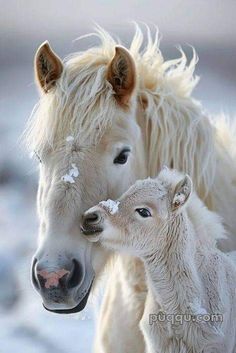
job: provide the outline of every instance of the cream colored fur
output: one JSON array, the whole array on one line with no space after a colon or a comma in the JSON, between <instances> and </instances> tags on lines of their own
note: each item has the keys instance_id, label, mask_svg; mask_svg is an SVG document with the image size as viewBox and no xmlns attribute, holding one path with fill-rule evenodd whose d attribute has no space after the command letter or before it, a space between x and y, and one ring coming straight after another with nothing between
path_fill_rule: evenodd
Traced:
<instances>
[{"instance_id":1,"label":"cream colored fur","mask_svg":"<svg viewBox=\"0 0 236 353\"><path fill-rule=\"evenodd\" d=\"M165 169L159 175L156 179L150 179L136 182L119 200L118 211L112 214L102 203L87 211L85 215L95 212L101 214L100 226L104 231L95 235L88 235L88 239L99 242L108 249L139 257L143 261L147 276L148 292L143 316L140 324L145 340L148 353L234 353L236 348L236 326L235 322L236 306L235 294L236 286L236 266L228 257L216 248L216 240L225 237L225 231L220 219L216 214L209 211L195 194L191 194L191 182L179 173ZM151 216L144 218L137 212L145 208L149 210ZM178 200L177 206L174 205L174 199Z\"/></svg>"},{"instance_id":2,"label":"cream colored fur","mask_svg":"<svg viewBox=\"0 0 236 353\"><path fill-rule=\"evenodd\" d=\"M83 212L102 199L119 197L136 179L156 175L164 164L188 173L192 177L198 193L211 209L218 210L224 220L230 236L224 248L236 249L236 227L235 182L236 174L235 160L229 142L229 135L233 141L236 137L231 134L231 129L225 125L224 132L212 123L204 113L200 104L191 98L191 93L197 82L193 72L197 59L195 53L189 65L183 52L178 60L165 61L160 51L158 34L153 41L148 30L147 43L143 38L142 31L138 28L130 46L130 52L134 59L137 73L137 85L131 100L130 109L125 111L118 106L113 94L112 86L106 79L107 68L114 55L116 42L108 33L100 28L97 33L102 45L72 55L64 61L62 74L51 91L42 96L32 115L26 133L26 138L30 149L35 151L42 160L38 198L38 206L40 221L40 239L39 252L43 253L47 250L54 260L57 251L70 251L83 257L83 249L91 246L81 236L78 224ZM143 353L144 347L143 338L138 327L144 308L146 294L144 271L141 262L129 257L120 256L112 270L98 325L98 334L95 345L97 352L108 353ZM88 252L97 277L108 258L108 254L98 246L94 245ZM114 156L127 144L132 150L128 163L121 168L116 168L112 163ZM72 163L76 163L80 171L80 175L75 184L67 185L61 182L61 178L69 169ZM67 135L72 135L75 139L71 145L66 142ZM60 229L60 240L54 248L55 242L57 238ZM146 42L146 47L141 48Z\"/></svg>"}]
</instances>

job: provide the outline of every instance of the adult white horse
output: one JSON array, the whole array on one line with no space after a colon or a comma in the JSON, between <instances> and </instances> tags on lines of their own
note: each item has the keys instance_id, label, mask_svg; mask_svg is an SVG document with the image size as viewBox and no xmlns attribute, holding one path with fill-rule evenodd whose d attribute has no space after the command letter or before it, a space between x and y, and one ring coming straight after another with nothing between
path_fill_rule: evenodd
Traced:
<instances>
[{"instance_id":1,"label":"adult white horse","mask_svg":"<svg viewBox=\"0 0 236 353\"><path fill-rule=\"evenodd\" d=\"M182 51L180 59L165 62L160 52L157 33L153 40L148 30L146 47L142 52L143 36L138 27L129 50L119 46L106 32L100 29L97 33L101 40L101 45L73 55L62 62L46 42L41 45L35 56L35 66L36 80L41 92L41 97L27 129L28 146L40 157L40 178L38 194L38 211L40 220L39 243L32 265L32 277L35 287L41 295L46 309L57 313L70 313L80 311L85 307L91 289L111 255L98 245L92 245L82 237L80 230L81 217L84 211L100 201L109 198L116 199L137 179L149 176L155 176L163 165L186 172L192 177L198 193L210 208L218 211L223 217L230 234L230 240L223 247L236 248L236 238L232 231L236 229L235 181L236 177L235 161L232 148L233 135L223 122L220 128L212 124L202 110L200 104L191 98L191 93L197 82L193 74L197 59L195 52L189 66ZM138 325L143 313L146 294L146 287L143 267L139 260L125 256L117 258L116 266L112 267L101 311L95 347L97 352L127 353L144 351L144 341Z\"/></svg>"}]
</instances>

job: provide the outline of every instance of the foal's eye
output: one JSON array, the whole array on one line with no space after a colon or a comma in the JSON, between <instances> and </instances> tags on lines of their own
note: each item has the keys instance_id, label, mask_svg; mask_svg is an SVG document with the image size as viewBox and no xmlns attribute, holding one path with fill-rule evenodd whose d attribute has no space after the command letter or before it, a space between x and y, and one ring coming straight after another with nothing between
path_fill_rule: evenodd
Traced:
<instances>
[{"instance_id":1,"label":"foal's eye","mask_svg":"<svg viewBox=\"0 0 236 353\"><path fill-rule=\"evenodd\" d=\"M114 164L125 164L127 161L130 151L130 149L128 148L126 148L122 150L119 154L114 160Z\"/></svg>"},{"instance_id":2,"label":"foal's eye","mask_svg":"<svg viewBox=\"0 0 236 353\"><path fill-rule=\"evenodd\" d=\"M144 208L139 208L135 210L140 216L144 218L151 217L151 213L148 209Z\"/></svg>"}]
</instances>

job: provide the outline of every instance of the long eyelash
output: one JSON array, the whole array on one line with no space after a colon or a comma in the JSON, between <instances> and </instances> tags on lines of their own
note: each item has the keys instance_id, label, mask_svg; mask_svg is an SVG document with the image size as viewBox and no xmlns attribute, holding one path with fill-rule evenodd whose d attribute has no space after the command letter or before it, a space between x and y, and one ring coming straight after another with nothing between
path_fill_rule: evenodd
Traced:
<instances>
[{"instance_id":1,"label":"long eyelash","mask_svg":"<svg viewBox=\"0 0 236 353\"><path fill-rule=\"evenodd\" d=\"M38 153L34 150L34 153L39 162L42 164L42 161Z\"/></svg>"}]
</instances>

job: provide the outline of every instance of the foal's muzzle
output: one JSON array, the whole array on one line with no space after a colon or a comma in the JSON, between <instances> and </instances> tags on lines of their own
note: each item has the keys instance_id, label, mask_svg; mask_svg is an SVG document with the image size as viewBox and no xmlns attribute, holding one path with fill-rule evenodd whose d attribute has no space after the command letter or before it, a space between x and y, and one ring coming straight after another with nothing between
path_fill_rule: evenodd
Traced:
<instances>
[{"instance_id":1,"label":"foal's muzzle","mask_svg":"<svg viewBox=\"0 0 236 353\"><path fill-rule=\"evenodd\" d=\"M103 231L103 227L104 219L101 212L99 210L93 211L87 211L84 215L82 219L81 229L84 235L88 236L89 238L97 235Z\"/></svg>"}]
</instances>

